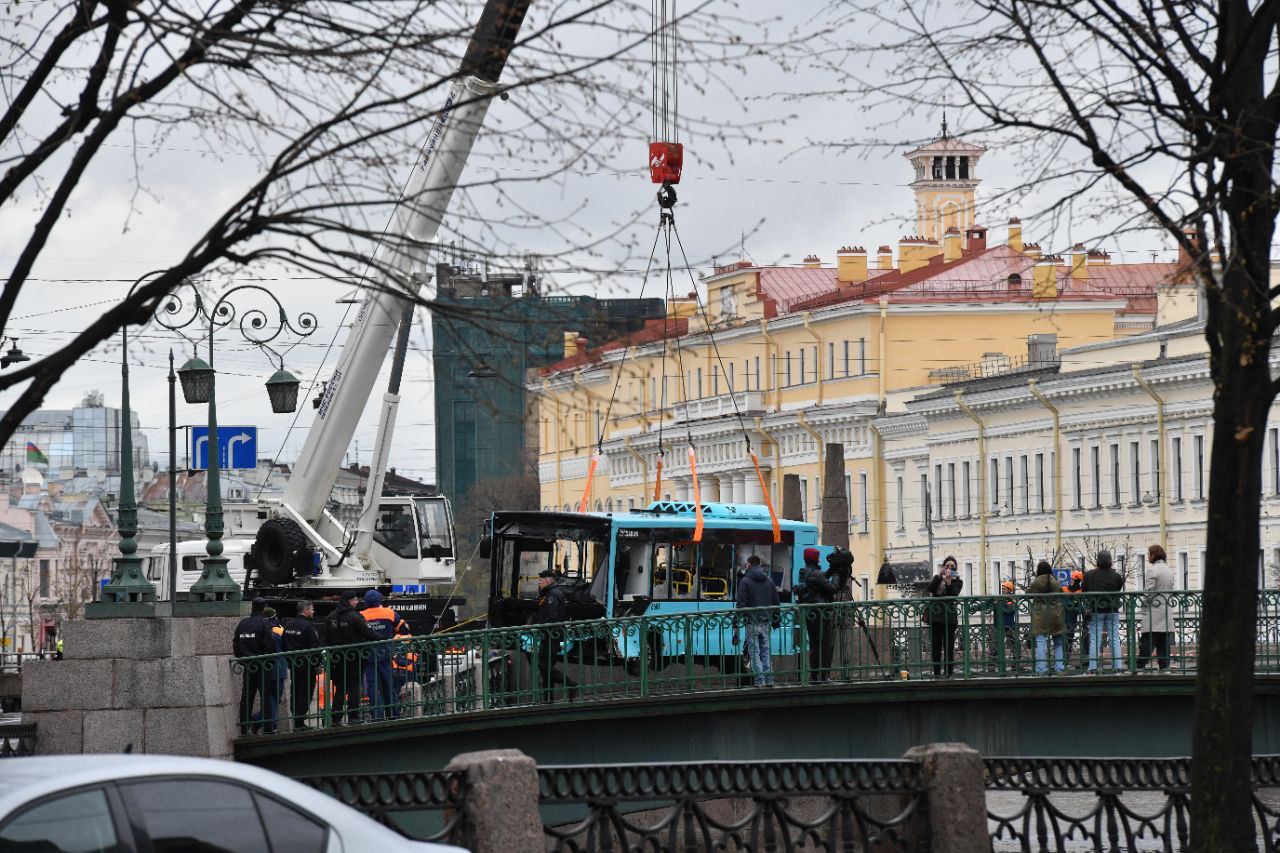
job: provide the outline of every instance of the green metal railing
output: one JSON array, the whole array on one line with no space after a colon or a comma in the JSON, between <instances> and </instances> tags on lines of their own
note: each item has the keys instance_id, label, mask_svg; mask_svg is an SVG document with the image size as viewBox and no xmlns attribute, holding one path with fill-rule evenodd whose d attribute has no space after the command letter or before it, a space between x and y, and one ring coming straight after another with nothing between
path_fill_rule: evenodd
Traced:
<instances>
[{"instance_id":1,"label":"green metal railing","mask_svg":"<svg viewBox=\"0 0 1280 853\"><path fill-rule=\"evenodd\" d=\"M696 692L810 685L831 681L851 684L940 678L1003 679L1085 674L1096 647L1098 672L1166 671L1184 674L1195 672L1201 607L1200 592L1022 595L853 602L620 618L462 632L237 659L231 664L248 700L240 702L241 733L312 728L543 704L645 698ZM1256 661L1258 672L1280 672L1280 591L1260 592ZM772 671L766 674L750 654L753 635L766 637ZM1039 644L1035 639L1061 622L1062 632ZM1053 656L1055 636L1062 642L1062 672ZM1167 657L1158 640L1167 635ZM1112 655L1111 623L1118 654ZM1037 661L1036 646L1046 647Z\"/></svg>"}]
</instances>

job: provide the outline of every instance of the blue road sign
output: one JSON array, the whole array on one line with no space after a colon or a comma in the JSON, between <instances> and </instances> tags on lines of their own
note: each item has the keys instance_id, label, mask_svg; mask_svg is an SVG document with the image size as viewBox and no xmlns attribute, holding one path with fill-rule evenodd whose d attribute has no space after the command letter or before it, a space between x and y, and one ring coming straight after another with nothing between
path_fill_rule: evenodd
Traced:
<instances>
[{"instance_id":1,"label":"blue road sign","mask_svg":"<svg viewBox=\"0 0 1280 853\"><path fill-rule=\"evenodd\" d=\"M257 426L231 426L219 425L217 434L218 442L219 463L222 470L255 468L257 463L256 443L257 439ZM209 427L191 427L191 454L192 468L196 470L208 469L209 435Z\"/></svg>"},{"instance_id":2,"label":"blue road sign","mask_svg":"<svg viewBox=\"0 0 1280 853\"><path fill-rule=\"evenodd\" d=\"M1055 578L1060 586L1068 586L1070 583L1070 576L1072 569L1068 568L1057 567L1052 570Z\"/></svg>"}]
</instances>

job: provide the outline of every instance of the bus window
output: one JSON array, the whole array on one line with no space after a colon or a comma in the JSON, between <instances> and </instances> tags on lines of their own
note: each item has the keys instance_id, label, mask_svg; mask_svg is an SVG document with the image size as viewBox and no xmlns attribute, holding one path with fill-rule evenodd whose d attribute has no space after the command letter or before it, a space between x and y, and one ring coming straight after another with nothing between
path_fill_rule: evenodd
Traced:
<instances>
[{"instance_id":1,"label":"bus window","mask_svg":"<svg viewBox=\"0 0 1280 853\"><path fill-rule=\"evenodd\" d=\"M182 557L181 568L184 573L194 573L198 574L202 572L201 562L207 557L203 556L196 556L192 555Z\"/></svg>"},{"instance_id":2,"label":"bus window","mask_svg":"<svg viewBox=\"0 0 1280 853\"><path fill-rule=\"evenodd\" d=\"M652 577L654 599L679 600L698 600L698 568L696 560L696 544L687 538L692 531L687 530L657 531L655 538Z\"/></svg>"},{"instance_id":3,"label":"bus window","mask_svg":"<svg viewBox=\"0 0 1280 853\"><path fill-rule=\"evenodd\" d=\"M780 590L787 590L791 588L793 570L792 545L785 541L791 534L784 531L784 543L773 544L771 533L765 541L741 544L737 545L735 567L739 573L745 572L747 559L753 555L759 557L766 573L770 575Z\"/></svg>"},{"instance_id":4,"label":"bus window","mask_svg":"<svg viewBox=\"0 0 1280 853\"><path fill-rule=\"evenodd\" d=\"M618 555L615 566L615 597L619 600L631 600L649 595L649 570L652 547L647 531L627 530L618 531L617 542Z\"/></svg>"},{"instance_id":5,"label":"bus window","mask_svg":"<svg viewBox=\"0 0 1280 853\"><path fill-rule=\"evenodd\" d=\"M734 545L730 542L703 541L699 547L698 593L701 600L712 601L732 601L734 597Z\"/></svg>"}]
</instances>

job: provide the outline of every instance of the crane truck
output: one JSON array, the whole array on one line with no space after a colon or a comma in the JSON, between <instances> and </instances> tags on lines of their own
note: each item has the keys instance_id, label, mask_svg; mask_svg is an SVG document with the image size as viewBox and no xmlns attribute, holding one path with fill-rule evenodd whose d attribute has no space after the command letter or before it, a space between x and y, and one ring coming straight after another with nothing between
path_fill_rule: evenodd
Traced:
<instances>
[{"instance_id":1,"label":"crane truck","mask_svg":"<svg viewBox=\"0 0 1280 853\"><path fill-rule=\"evenodd\" d=\"M421 158L395 214L394 239L380 246L377 268L385 273L366 292L339 360L322 393L314 421L279 502L262 504L256 512L260 522L252 541L231 539L225 545L232 577L241 577L247 594L261 595L287 606L301 597L322 602L374 587L396 595L394 605L416 633L429 632L450 600L429 594L427 585L453 582L456 570L451 512L445 496L382 495L400 397L400 387L416 295L427 282L427 257L493 97L501 94L499 80L531 0L488 0L472 35L454 83L428 135ZM326 509L341 462L369 400L393 337L395 344L390 380L383 398L363 509L355 528L350 530ZM205 543L191 542L179 547L177 588L189 587L188 573L197 577ZM157 566L153 551L152 577L168 577Z\"/></svg>"}]
</instances>

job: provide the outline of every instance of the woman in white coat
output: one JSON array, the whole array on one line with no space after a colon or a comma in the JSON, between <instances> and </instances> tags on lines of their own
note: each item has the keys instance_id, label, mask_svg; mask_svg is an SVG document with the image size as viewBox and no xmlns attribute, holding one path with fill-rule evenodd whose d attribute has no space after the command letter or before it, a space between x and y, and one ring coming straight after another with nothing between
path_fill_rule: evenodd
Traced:
<instances>
[{"instance_id":1,"label":"woman in white coat","mask_svg":"<svg viewBox=\"0 0 1280 853\"><path fill-rule=\"evenodd\" d=\"M1139 615L1141 627L1137 665L1139 671L1146 669L1152 658L1153 646L1158 659L1159 671L1164 673L1169 671L1171 660L1170 650L1171 638L1171 613L1175 608L1175 603L1169 593L1174 589L1173 573L1167 564L1167 555L1162 546L1155 544L1148 547L1148 563L1145 574L1144 590L1148 594L1143 597Z\"/></svg>"}]
</instances>

